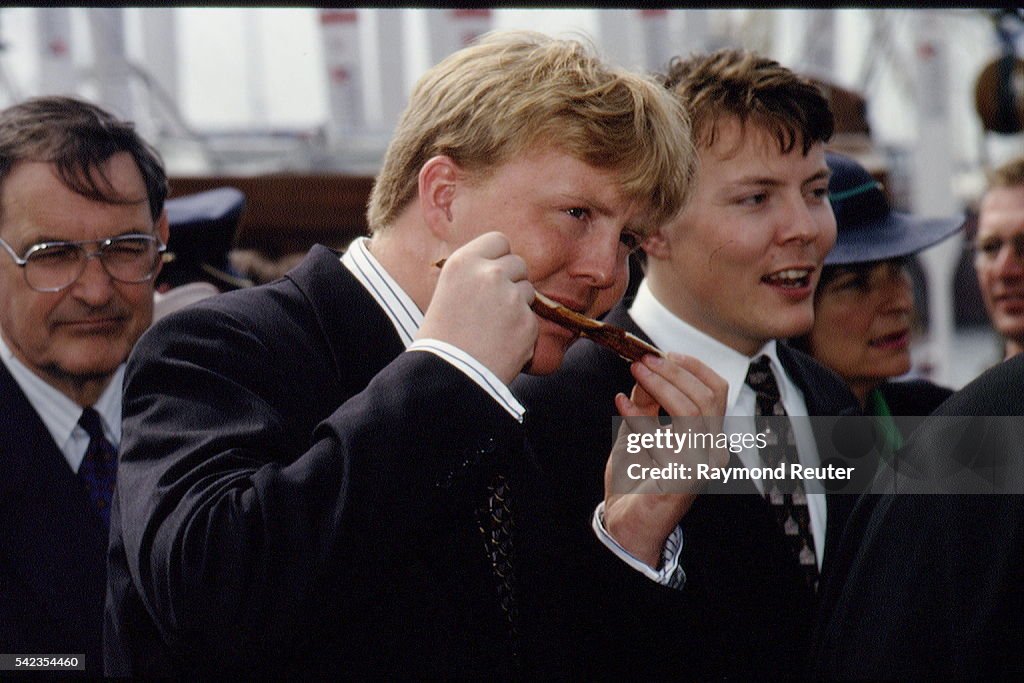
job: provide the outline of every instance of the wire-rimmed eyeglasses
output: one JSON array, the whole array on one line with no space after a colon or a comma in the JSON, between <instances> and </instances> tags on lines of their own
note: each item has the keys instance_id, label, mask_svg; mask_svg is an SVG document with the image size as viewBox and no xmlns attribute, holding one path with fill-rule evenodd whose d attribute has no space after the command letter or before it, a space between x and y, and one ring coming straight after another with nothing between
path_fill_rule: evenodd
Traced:
<instances>
[{"instance_id":1,"label":"wire-rimmed eyeglasses","mask_svg":"<svg viewBox=\"0 0 1024 683\"><path fill-rule=\"evenodd\" d=\"M166 246L155 235L143 234L127 234L98 240L43 242L31 245L20 258L6 241L0 238L0 244L18 266L22 268L26 282L33 290L41 292L57 292L73 284L83 273L89 258L98 257L106 273L115 280L124 283L141 283L150 280L154 275ZM96 245L93 251L86 250L87 245Z\"/></svg>"}]
</instances>

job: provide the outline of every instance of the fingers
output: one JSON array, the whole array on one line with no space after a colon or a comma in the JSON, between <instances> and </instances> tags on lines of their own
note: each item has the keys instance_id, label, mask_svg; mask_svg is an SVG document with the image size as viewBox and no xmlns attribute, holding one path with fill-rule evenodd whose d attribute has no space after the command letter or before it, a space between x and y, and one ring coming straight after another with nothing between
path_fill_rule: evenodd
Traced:
<instances>
[{"instance_id":1,"label":"fingers","mask_svg":"<svg viewBox=\"0 0 1024 683\"><path fill-rule=\"evenodd\" d=\"M621 544L641 559L650 558L656 562L665 539L688 511L702 488L701 482L687 481L672 482L656 477L635 479L624 473L623 468L637 463L657 468L671 463L691 467L701 464L724 465L728 458L726 451L704 441L687 445L665 433L658 418L659 411L682 418L695 417L708 426L695 430L700 433L718 434L721 430L728 392L727 382L695 358L670 353L665 359L650 355L631 365L631 371L637 382L629 397L621 393L616 396L615 405L623 419L605 471L605 519L607 531ZM672 423L677 435L689 432L679 421Z\"/></svg>"},{"instance_id":2,"label":"fingers","mask_svg":"<svg viewBox=\"0 0 1024 683\"><path fill-rule=\"evenodd\" d=\"M657 411L660 407L656 400L640 385L634 385L630 398L631 402L639 409L649 411L653 410ZM657 412L652 413L657 415Z\"/></svg>"},{"instance_id":3,"label":"fingers","mask_svg":"<svg viewBox=\"0 0 1024 683\"><path fill-rule=\"evenodd\" d=\"M694 357L673 352L669 352L667 357L692 374L699 380L717 394L726 395L728 392L728 382L709 367Z\"/></svg>"},{"instance_id":4,"label":"fingers","mask_svg":"<svg viewBox=\"0 0 1024 683\"><path fill-rule=\"evenodd\" d=\"M444 262L466 260L472 258L481 259L492 262L496 265L500 265L504 275L514 281L527 278L527 271L525 261L511 252L511 245L509 240L503 233L492 231L481 235L471 240L456 250Z\"/></svg>"},{"instance_id":5,"label":"fingers","mask_svg":"<svg viewBox=\"0 0 1024 683\"><path fill-rule=\"evenodd\" d=\"M519 256L511 253L509 241L501 232L490 232L476 238L457 250L446 262L451 261L455 269L469 267L469 263L475 262L475 266L481 270L481 277L490 279L495 282L509 281L514 283L520 299L529 306L535 296L535 291L528 279L528 269L525 260Z\"/></svg>"},{"instance_id":6,"label":"fingers","mask_svg":"<svg viewBox=\"0 0 1024 683\"><path fill-rule=\"evenodd\" d=\"M629 398L623 393L619 393L615 398L615 405L620 415L624 417L657 416L660 407L656 400L639 385L635 385Z\"/></svg>"},{"instance_id":7,"label":"fingers","mask_svg":"<svg viewBox=\"0 0 1024 683\"><path fill-rule=\"evenodd\" d=\"M529 305L534 301L536 292L531 282L525 279L516 281L514 283L517 290L522 301L528 305Z\"/></svg>"},{"instance_id":8,"label":"fingers","mask_svg":"<svg viewBox=\"0 0 1024 683\"><path fill-rule=\"evenodd\" d=\"M499 379L508 384L532 358L539 330L539 322L530 307L536 292L529 281L527 263L519 256L511 253L509 239L499 232L490 232L479 236L454 251L445 261L438 278L417 337L436 339L456 346L493 372Z\"/></svg>"},{"instance_id":9,"label":"fingers","mask_svg":"<svg viewBox=\"0 0 1024 683\"><path fill-rule=\"evenodd\" d=\"M511 253L511 246L507 237L500 232L492 231L478 236L465 244L454 252L449 260L456 259L462 255L469 255L485 259L494 260Z\"/></svg>"},{"instance_id":10,"label":"fingers","mask_svg":"<svg viewBox=\"0 0 1024 683\"><path fill-rule=\"evenodd\" d=\"M495 268L498 275L513 282L527 282L527 266L523 258L517 255L509 253L498 258L492 260L490 265Z\"/></svg>"},{"instance_id":11,"label":"fingers","mask_svg":"<svg viewBox=\"0 0 1024 683\"><path fill-rule=\"evenodd\" d=\"M649 355L631 366L631 373L641 387L659 404L666 414L673 415L689 416L701 414L700 407L692 395L704 391L695 377L671 361Z\"/></svg>"},{"instance_id":12,"label":"fingers","mask_svg":"<svg viewBox=\"0 0 1024 683\"><path fill-rule=\"evenodd\" d=\"M521 257L511 253L509 241L503 234L496 232L491 232L474 239L452 253L450 257L444 260L446 267L451 270L466 266L470 263L486 263L490 273L495 276L510 280L514 282L527 279L527 265Z\"/></svg>"},{"instance_id":13,"label":"fingers","mask_svg":"<svg viewBox=\"0 0 1024 683\"><path fill-rule=\"evenodd\" d=\"M728 391L728 383L702 363L694 358L671 353L667 359L649 355L631 366L631 371L639 386L662 407L667 414L675 416L724 416Z\"/></svg>"},{"instance_id":14,"label":"fingers","mask_svg":"<svg viewBox=\"0 0 1024 683\"><path fill-rule=\"evenodd\" d=\"M623 419L617 440L621 441L627 439L629 434L641 434L650 431L657 423L660 407L657 402L636 384L629 398L623 393L619 393L615 399L615 405Z\"/></svg>"}]
</instances>

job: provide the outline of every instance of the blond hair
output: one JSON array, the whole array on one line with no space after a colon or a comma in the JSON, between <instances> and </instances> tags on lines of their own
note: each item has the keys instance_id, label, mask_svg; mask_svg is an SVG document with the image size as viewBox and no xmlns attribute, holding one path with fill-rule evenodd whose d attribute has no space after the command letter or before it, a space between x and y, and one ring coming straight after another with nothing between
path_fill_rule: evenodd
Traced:
<instances>
[{"instance_id":1,"label":"blond hair","mask_svg":"<svg viewBox=\"0 0 1024 683\"><path fill-rule=\"evenodd\" d=\"M990 172L988 176L989 190L997 188L1010 188L1020 186L1024 186L1024 155L1013 159L1001 165Z\"/></svg>"},{"instance_id":2,"label":"blond hair","mask_svg":"<svg viewBox=\"0 0 1024 683\"><path fill-rule=\"evenodd\" d=\"M829 141L833 133L834 119L827 100L818 86L775 61L747 51L732 49L724 49L710 54L671 59L667 72L661 77L663 84L681 100L690 114L695 144L701 148L711 147L716 140L719 122L727 118L737 118L744 130L749 122L773 134L783 153L789 153L797 144L801 144L804 155L816 143Z\"/></svg>"},{"instance_id":3,"label":"blond hair","mask_svg":"<svg viewBox=\"0 0 1024 683\"><path fill-rule=\"evenodd\" d=\"M370 197L367 218L372 232L389 226L417 195L419 169L432 157L445 154L480 180L509 159L538 145L548 145L593 166L617 172L625 196L648 207L648 230L673 216L684 203L690 187L695 162L686 113L655 81L605 64L581 43L530 32L489 33L475 44L453 54L428 71L417 83L391 142Z\"/></svg>"}]
</instances>

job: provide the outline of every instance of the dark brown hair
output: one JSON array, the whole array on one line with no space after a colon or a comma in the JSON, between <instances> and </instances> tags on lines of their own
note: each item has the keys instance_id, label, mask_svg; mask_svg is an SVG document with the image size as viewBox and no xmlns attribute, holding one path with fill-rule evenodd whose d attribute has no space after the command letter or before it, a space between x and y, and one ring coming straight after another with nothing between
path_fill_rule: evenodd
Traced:
<instances>
[{"instance_id":1,"label":"dark brown hair","mask_svg":"<svg viewBox=\"0 0 1024 683\"><path fill-rule=\"evenodd\" d=\"M775 135L782 153L787 153L800 143L805 155L815 143L828 141L833 134L834 120L826 98L818 86L775 61L748 51L724 48L711 54L672 58L666 73L660 76L664 86L674 93L689 111L695 144L699 147L711 147L716 139L718 122L728 117L736 118L745 130L749 122Z\"/></svg>"},{"instance_id":2,"label":"dark brown hair","mask_svg":"<svg viewBox=\"0 0 1024 683\"><path fill-rule=\"evenodd\" d=\"M160 216L168 193L167 177L159 153L139 136L131 122L120 120L97 106L75 98L59 96L48 96L29 99L0 112L0 185L15 165L23 161L53 163L60 179L66 187L87 198L108 203L136 203L140 198L123 196L114 190L102 167L114 155L125 151L133 157L144 182L151 215L154 221Z\"/></svg>"}]
</instances>

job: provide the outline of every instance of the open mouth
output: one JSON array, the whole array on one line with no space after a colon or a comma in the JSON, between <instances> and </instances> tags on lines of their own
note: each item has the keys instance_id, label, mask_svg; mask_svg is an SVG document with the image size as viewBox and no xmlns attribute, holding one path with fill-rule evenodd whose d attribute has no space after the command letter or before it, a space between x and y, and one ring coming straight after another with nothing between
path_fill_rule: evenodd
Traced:
<instances>
[{"instance_id":1,"label":"open mouth","mask_svg":"<svg viewBox=\"0 0 1024 683\"><path fill-rule=\"evenodd\" d=\"M804 268L789 268L766 275L761 278L761 281L767 284L788 289L798 289L808 287L811 281L811 275L814 269Z\"/></svg>"}]
</instances>

